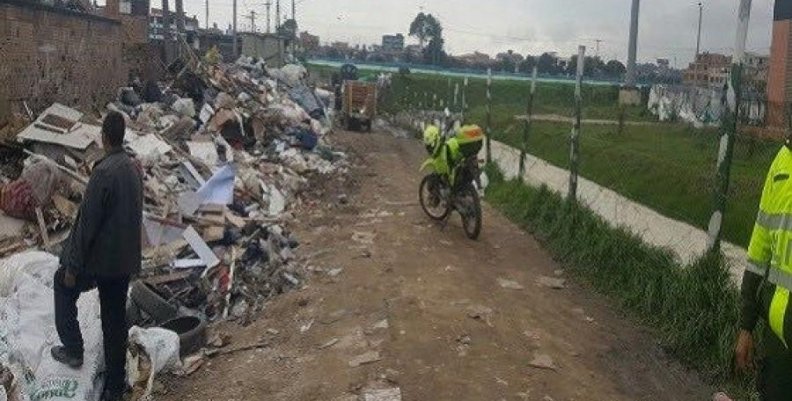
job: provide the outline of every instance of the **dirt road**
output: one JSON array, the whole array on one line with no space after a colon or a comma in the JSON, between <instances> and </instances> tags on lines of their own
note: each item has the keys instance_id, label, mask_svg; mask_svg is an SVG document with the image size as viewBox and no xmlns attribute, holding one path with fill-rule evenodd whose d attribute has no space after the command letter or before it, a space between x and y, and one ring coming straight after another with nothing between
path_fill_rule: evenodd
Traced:
<instances>
[{"instance_id":1,"label":"dirt road","mask_svg":"<svg viewBox=\"0 0 792 401\"><path fill-rule=\"evenodd\" d=\"M232 322L221 328L232 336L232 347L267 340L270 347L217 357L191 376L170 381L161 400L355 400L370 389L399 388L403 400L604 400L707 400L712 390L665 356L650 336L613 310L612 304L569 278L560 290L538 284L539 278L566 279L563 269L530 237L486 205L483 236L477 243L465 239L457 215L445 229L427 220L416 201L420 175L416 169L426 154L417 142L388 135L340 133L336 140L349 149L356 164L354 188L327 189L324 201L306 207L296 228L304 243L299 253L315 255L309 263L314 271L306 287L275 299L258 320L243 328ZM347 192L346 203L338 194Z\"/></svg>"}]
</instances>

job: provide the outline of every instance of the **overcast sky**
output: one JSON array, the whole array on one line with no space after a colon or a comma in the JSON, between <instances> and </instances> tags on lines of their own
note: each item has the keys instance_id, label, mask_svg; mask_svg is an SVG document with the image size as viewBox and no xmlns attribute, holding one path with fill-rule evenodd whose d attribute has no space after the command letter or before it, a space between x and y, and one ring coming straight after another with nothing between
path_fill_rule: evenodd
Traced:
<instances>
[{"instance_id":1,"label":"overcast sky","mask_svg":"<svg viewBox=\"0 0 792 401\"><path fill-rule=\"evenodd\" d=\"M379 43L383 33L407 33L411 21L421 9L438 17L444 27L447 50L454 55L477 50L494 55L498 52L512 49L522 54L539 54L546 51L558 51L562 56L575 53L578 44L587 45L589 54L596 53L596 39L602 40L599 51L600 57L625 59L631 0L447 0L296 0L299 28L320 36L322 42L345 41L355 44ZM698 13L697 0L643 0L641 6L638 55L640 61L653 61L657 58L668 58L682 68L691 60L695 51L695 41ZM704 11L702 50L730 53L734 43L738 0L702 0ZM754 0L747 49L761 53L769 53L772 21L773 0ZM238 0L240 30L250 30L250 11L257 11L257 28L264 29L266 22L264 0ZM209 22L226 27L232 20L232 0L210 0ZM184 0L187 15L196 15L203 26L205 16L205 0ZM292 0L282 0L282 14L290 14ZM152 6L160 7L162 0L152 0Z\"/></svg>"}]
</instances>

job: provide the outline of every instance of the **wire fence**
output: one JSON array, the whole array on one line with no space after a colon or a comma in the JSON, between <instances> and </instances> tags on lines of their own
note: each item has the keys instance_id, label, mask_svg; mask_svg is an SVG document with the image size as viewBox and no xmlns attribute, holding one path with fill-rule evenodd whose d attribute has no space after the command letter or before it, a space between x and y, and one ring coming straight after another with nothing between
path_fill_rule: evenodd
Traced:
<instances>
[{"instance_id":1,"label":"wire fence","mask_svg":"<svg viewBox=\"0 0 792 401\"><path fill-rule=\"evenodd\" d=\"M575 111L575 85L540 82L506 82L460 77L431 77L409 74L395 74L386 99L387 109L396 113L403 112L415 126L439 119L444 109L461 117L465 123L474 123L486 128L493 141L487 148L486 156L499 164L507 176L545 185L567 195L571 183L580 180L579 193L571 195L615 225L627 227L650 243L672 249L684 262L689 262L717 244L720 236L730 243L722 247L726 254L735 255L735 261L739 261L750 237L767 169L781 146L785 131L759 126L750 118L752 103L746 102L737 112L741 115L734 138L728 185L724 195L718 168L722 160L724 131L718 119L704 124L679 120L661 121L649 106L648 93L644 93L640 105L619 105L620 88L588 85L582 81L580 112ZM577 175L573 170L573 125L579 115ZM726 206L715 229L712 219L719 195L727 198Z\"/></svg>"}]
</instances>

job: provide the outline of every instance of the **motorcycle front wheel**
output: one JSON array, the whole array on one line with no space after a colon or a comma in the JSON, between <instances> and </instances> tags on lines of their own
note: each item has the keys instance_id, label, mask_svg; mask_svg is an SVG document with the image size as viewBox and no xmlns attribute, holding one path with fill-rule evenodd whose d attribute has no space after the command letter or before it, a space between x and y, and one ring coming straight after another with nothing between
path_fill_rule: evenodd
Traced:
<instances>
[{"instance_id":1,"label":"motorcycle front wheel","mask_svg":"<svg viewBox=\"0 0 792 401\"><path fill-rule=\"evenodd\" d=\"M469 239L476 240L480 234L482 226L482 214L480 201L478 193L472 185L468 185L462 190L458 196L459 210L462 220L463 227L466 234Z\"/></svg>"},{"instance_id":2,"label":"motorcycle front wheel","mask_svg":"<svg viewBox=\"0 0 792 401\"><path fill-rule=\"evenodd\" d=\"M442 220L446 218L450 212L451 208L449 203L441 193L441 190L446 187L441 178L436 174L430 174L425 176L420 185L419 192L419 198L422 209L432 220Z\"/></svg>"}]
</instances>

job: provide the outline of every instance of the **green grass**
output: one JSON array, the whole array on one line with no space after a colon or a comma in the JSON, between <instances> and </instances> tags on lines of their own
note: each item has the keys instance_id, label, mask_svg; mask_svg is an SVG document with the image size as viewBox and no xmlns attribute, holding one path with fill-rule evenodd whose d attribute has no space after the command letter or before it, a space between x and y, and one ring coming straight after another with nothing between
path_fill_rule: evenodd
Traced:
<instances>
[{"instance_id":1,"label":"green grass","mask_svg":"<svg viewBox=\"0 0 792 401\"><path fill-rule=\"evenodd\" d=\"M733 394L749 394L747 383L732 375L733 348L738 320L739 296L720 255L710 254L690 266L680 266L668 252L645 244L636 236L624 230L613 228L591 211L575 203L568 202L544 187L537 189L526 186L515 180L506 182L497 169L489 165L488 171L491 181L486 197L488 202L511 220L534 234L554 256L575 275L590 283L596 290L609 296L641 321L654 329L666 350L689 366L698 370L707 382L726 387Z\"/></svg>"},{"instance_id":2,"label":"green grass","mask_svg":"<svg viewBox=\"0 0 792 401\"><path fill-rule=\"evenodd\" d=\"M382 109L393 113L406 110L422 100L424 92L428 93L430 103L433 94L437 94L438 98L452 103L451 110L457 111L461 110L461 93L456 108L453 104L453 91L455 84L459 84L461 92L463 80L459 78L450 78L451 85L449 90L449 78L423 74L411 74L407 75L393 74L392 85ZM507 110L509 121L516 114L524 114L530 89L530 81L494 80L492 84L493 109L497 114ZM538 114L552 114L571 115L574 85L567 83L538 83L535 97L534 112ZM613 105L617 104L619 90L617 86L590 85L583 87L582 94L588 105L584 111L584 118L617 119L619 115L619 109ZM466 96L469 112L484 111L486 103L486 80L477 78L470 79ZM641 107L630 107L625 110L626 119L650 121L655 119Z\"/></svg>"},{"instance_id":3,"label":"green grass","mask_svg":"<svg viewBox=\"0 0 792 401\"><path fill-rule=\"evenodd\" d=\"M617 126L584 126L581 135L580 174L633 200L650 207L667 216L684 221L702 229L707 228L712 211L716 159L719 145L717 131L713 129L698 130L682 124L658 124L649 126L627 126L622 134L617 133ZM735 147L728 204L723 229L724 238L746 248L751 234L766 173L780 145L772 142L759 142L741 137ZM568 167L569 124L536 121L531 132L528 145L529 152L560 167ZM493 137L515 147L522 145L522 127L493 133Z\"/></svg>"}]
</instances>

